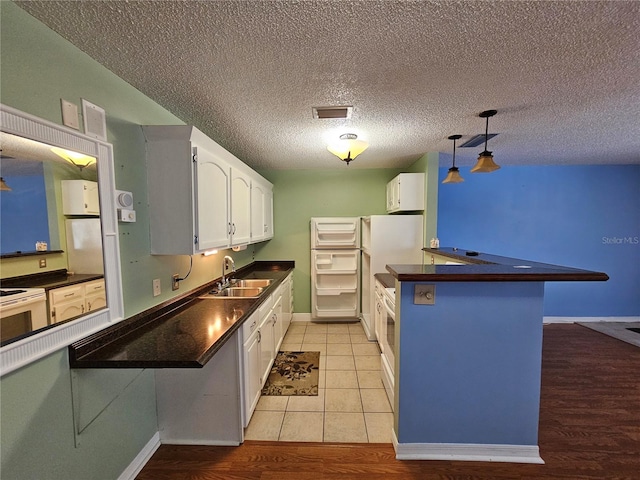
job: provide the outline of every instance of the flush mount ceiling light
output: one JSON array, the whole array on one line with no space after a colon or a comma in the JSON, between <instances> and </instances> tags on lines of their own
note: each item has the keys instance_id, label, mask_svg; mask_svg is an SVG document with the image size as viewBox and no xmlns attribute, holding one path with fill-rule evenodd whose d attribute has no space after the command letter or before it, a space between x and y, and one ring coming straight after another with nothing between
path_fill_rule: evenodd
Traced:
<instances>
[{"instance_id":1,"label":"flush mount ceiling light","mask_svg":"<svg viewBox=\"0 0 640 480\"><path fill-rule=\"evenodd\" d=\"M455 158L456 140L460 139L461 135L457 135L452 135L448 137L449 140L453 140L453 159L452 166L453 167L449 168L447 177L443 180L442 184L449 183L459 183L465 180L459 175L459 169L455 165Z\"/></svg>"},{"instance_id":2,"label":"flush mount ceiling light","mask_svg":"<svg viewBox=\"0 0 640 480\"><path fill-rule=\"evenodd\" d=\"M471 169L471 173L486 173L494 171L500 168L493 160L492 152L487 150L488 132L488 119L496 114L497 110L488 110L480 113L478 117L486 118L485 143L485 147L484 151L480 153L476 165Z\"/></svg>"},{"instance_id":3,"label":"flush mount ceiling light","mask_svg":"<svg viewBox=\"0 0 640 480\"><path fill-rule=\"evenodd\" d=\"M357 134L348 133L341 135L339 140L327 146L327 149L332 153L348 164L364 151L365 151L368 146L366 142L357 139Z\"/></svg>"},{"instance_id":4,"label":"flush mount ceiling light","mask_svg":"<svg viewBox=\"0 0 640 480\"><path fill-rule=\"evenodd\" d=\"M87 155L57 147L51 147L51 151L80 169L82 171L86 167L95 162L96 160L95 158Z\"/></svg>"}]
</instances>

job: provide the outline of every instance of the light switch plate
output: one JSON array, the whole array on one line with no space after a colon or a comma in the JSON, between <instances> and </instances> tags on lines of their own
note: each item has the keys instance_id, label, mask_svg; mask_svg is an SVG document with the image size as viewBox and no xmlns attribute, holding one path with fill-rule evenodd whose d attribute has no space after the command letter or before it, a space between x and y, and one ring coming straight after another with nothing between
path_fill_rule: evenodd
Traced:
<instances>
[{"instance_id":1,"label":"light switch plate","mask_svg":"<svg viewBox=\"0 0 640 480\"><path fill-rule=\"evenodd\" d=\"M428 285L416 284L414 290L414 304L429 305L435 305L435 285Z\"/></svg>"},{"instance_id":2,"label":"light switch plate","mask_svg":"<svg viewBox=\"0 0 640 480\"><path fill-rule=\"evenodd\" d=\"M61 99L62 120L64 125L74 129L79 130L78 106L68 101Z\"/></svg>"}]
</instances>

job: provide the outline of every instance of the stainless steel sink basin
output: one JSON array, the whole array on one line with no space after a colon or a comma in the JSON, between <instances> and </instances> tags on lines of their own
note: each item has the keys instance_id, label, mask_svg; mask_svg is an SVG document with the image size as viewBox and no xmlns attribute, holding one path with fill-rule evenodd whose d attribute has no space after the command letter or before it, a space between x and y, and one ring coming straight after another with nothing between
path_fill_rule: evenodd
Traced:
<instances>
[{"instance_id":1,"label":"stainless steel sink basin","mask_svg":"<svg viewBox=\"0 0 640 480\"><path fill-rule=\"evenodd\" d=\"M274 280L268 279L240 279L235 281L232 288L237 287L268 287Z\"/></svg>"},{"instance_id":2,"label":"stainless steel sink basin","mask_svg":"<svg viewBox=\"0 0 640 480\"><path fill-rule=\"evenodd\" d=\"M260 287L234 287L236 286L226 288L214 295L215 297L238 298L255 298L260 296L264 289Z\"/></svg>"}]
</instances>

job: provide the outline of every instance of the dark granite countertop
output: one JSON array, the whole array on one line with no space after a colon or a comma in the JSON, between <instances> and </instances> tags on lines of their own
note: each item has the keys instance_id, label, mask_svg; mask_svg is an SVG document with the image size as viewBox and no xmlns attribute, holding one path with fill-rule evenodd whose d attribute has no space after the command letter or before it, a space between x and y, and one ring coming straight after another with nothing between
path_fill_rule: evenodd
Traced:
<instances>
[{"instance_id":1,"label":"dark granite countertop","mask_svg":"<svg viewBox=\"0 0 640 480\"><path fill-rule=\"evenodd\" d=\"M238 270L235 278L270 278L275 280L258 299L199 298L205 293L211 290L215 281L209 283L176 299L167 302L119 323L69 346L70 368L202 368L242 324L280 284L294 268L294 262L255 262Z\"/></svg>"},{"instance_id":2,"label":"dark granite countertop","mask_svg":"<svg viewBox=\"0 0 640 480\"><path fill-rule=\"evenodd\" d=\"M43 288L48 291L49 290L103 278L103 274L99 273L93 274L72 274L64 269L9 278L0 280L0 285L4 288Z\"/></svg>"},{"instance_id":3,"label":"dark granite countertop","mask_svg":"<svg viewBox=\"0 0 640 480\"><path fill-rule=\"evenodd\" d=\"M379 281L385 288L390 288L395 287L395 280L392 274L388 273L378 273L374 275L375 279Z\"/></svg>"},{"instance_id":4,"label":"dark granite countertop","mask_svg":"<svg viewBox=\"0 0 640 480\"><path fill-rule=\"evenodd\" d=\"M427 248L423 249L427 254L431 253L451 258L451 262L470 262L466 265L433 265L429 264L421 265L387 265L387 270L400 281L429 282L437 281L466 282L476 282L480 281L495 282L536 281L606 281L609 277L605 273L579 269L483 253L446 247L435 249Z\"/></svg>"}]
</instances>

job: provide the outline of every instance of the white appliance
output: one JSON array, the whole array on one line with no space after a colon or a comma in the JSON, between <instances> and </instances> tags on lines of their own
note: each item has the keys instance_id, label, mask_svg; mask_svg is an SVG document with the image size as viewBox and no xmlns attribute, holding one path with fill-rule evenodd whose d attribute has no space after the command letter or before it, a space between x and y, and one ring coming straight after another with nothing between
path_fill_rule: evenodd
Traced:
<instances>
[{"instance_id":1,"label":"white appliance","mask_svg":"<svg viewBox=\"0 0 640 480\"><path fill-rule=\"evenodd\" d=\"M382 330L380 339L379 339L381 351L381 378L391 406L394 410L394 381L395 359L395 336L396 332L395 325L395 288L386 288L383 292L383 300L384 310L382 314L383 321L381 323Z\"/></svg>"},{"instance_id":2,"label":"white appliance","mask_svg":"<svg viewBox=\"0 0 640 480\"><path fill-rule=\"evenodd\" d=\"M0 333L2 342L15 338L30 332L47 326L46 296L43 288L5 288L0 291Z\"/></svg>"},{"instance_id":3,"label":"white appliance","mask_svg":"<svg viewBox=\"0 0 640 480\"><path fill-rule=\"evenodd\" d=\"M80 218L65 220L68 270L76 274L104 274L104 265L103 260L101 227L100 218Z\"/></svg>"},{"instance_id":4,"label":"white appliance","mask_svg":"<svg viewBox=\"0 0 640 480\"><path fill-rule=\"evenodd\" d=\"M374 275L378 273L387 273L386 264L423 264L423 215L375 215L362 218L362 284L361 315L363 328L369 340L381 340L376 337L374 323L375 301L375 280Z\"/></svg>"},{"instance_id":5,"label":"white appliance","mask_svg":"<svg viewBox=\"0 0 640 480\"><path fill-rule=\"evenodd\" d=\"M359 314L360 280L360 217L316 217L311 219L311 284L312 310L311 315L313 319L348 320L357 319Z\"/></svg>"}]
</instances>

